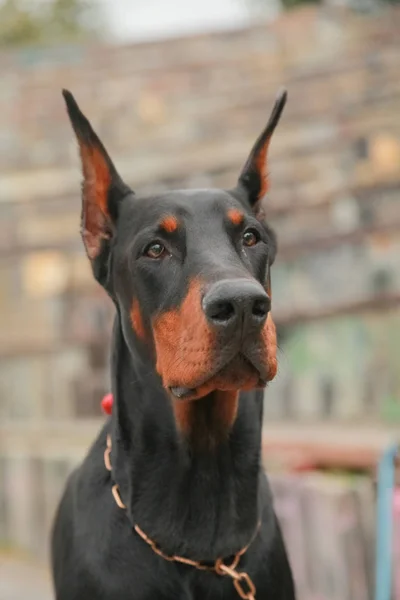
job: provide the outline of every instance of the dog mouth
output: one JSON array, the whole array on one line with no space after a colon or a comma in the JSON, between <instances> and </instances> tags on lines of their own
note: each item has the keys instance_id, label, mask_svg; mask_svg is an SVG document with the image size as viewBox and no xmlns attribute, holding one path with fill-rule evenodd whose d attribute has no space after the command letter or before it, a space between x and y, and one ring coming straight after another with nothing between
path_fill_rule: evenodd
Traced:
<instances>
[{"instance_id":1,"label":"dog mouth","mask_svg":"<svg viewBox=\"0 0 400 600\"><path fill-rule=\"evenodd\" d=\"M196 395L196 388L190 389L192 388L182 387L170 387L169 389L173 396L178 399L186 399L188 398Z\"/></svg>"},{"instance_id":2,"label":"dog mouth","mask_svg":"<svg viewBox=\"0 0 400 600\"><path fill-rule=\"evenodd\" d=\"M234 391L255 389L256 388L265 388L267 380L262 377L259 371L252 362L243 353L238 353L235 357L214 374L199 383L194 387L176 386L170 386L169 389L174 398L181 400L197 399L215 390L230 390Z\"/></svg>"}]
</instances>

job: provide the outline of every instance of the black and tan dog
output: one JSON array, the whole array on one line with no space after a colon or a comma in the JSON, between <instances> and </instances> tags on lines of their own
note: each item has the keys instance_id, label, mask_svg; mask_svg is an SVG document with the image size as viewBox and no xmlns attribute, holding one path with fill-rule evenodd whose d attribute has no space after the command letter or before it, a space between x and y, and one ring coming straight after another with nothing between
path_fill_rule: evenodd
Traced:
<instances>
[{"instance_id":1,"label":"black and tan dog","mask_svg":"<svg viewBox=\"0 0 400 600\"><path fill-rule=\"evenodd\" d=\"M79 145L83 171L82 236L95 276L114 301L116 312L112 351L113 413L83 463L70 478L55 521L52 544L53 574L57 600L234 600L241 598L264 600L294 600L292 576L261 461L261 437L264 387L276 374L276 334L270 311L270 269L276 255L276 237L264 221L261 202L268 188L266 159L268 146L286 101L286 92L279 94L266 128L256 142L234 189L179 190L148 197L137 196L122 180L101 143L69 92L63 91L68 111Z\"/></svg>"}]
</instances>

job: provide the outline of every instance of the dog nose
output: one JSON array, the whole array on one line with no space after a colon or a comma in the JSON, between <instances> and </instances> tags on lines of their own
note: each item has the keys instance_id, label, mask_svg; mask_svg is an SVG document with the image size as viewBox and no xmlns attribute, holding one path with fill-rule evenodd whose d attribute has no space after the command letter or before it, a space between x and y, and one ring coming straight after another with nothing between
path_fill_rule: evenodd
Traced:
<instances>
[{"instance_id":1,"label":"dog nose","mask_svg":"<svg viewBox=\"0 0 400 600\"><path fill-rule=\"evenodd\" d=\"M216 282L209 290L203 298L203 309L209 323L216 329L233 329L236 327L243 327L244 332L250 329L260 329L264 324L271 307L271 302L269 297L261 286L261 285L254 281L242 279L234 279Z\"/></svg>"}]
</instances>

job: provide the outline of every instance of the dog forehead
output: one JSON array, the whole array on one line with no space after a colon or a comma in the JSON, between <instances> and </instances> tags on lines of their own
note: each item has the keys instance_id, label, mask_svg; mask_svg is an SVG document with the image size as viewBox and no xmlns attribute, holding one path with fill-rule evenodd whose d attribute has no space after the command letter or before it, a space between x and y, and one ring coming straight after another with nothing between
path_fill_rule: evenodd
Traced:
<instances>
[{"instance_id":1,"label":"dog forehead","mask_svg":"<svg viewBox=\"0 0 400 600\"><path fill-rule=\"evenodd\" d=\"M181 189L165 192L153 198L154 201L162 206L166 204L169 206L174 206L177 208L191 208L194 210L204 208L212 208L219 205L224 207L235 199L228 191L217 188L206 188L204 189Z\"/></svg>"},{"instance_id":2,"label":"dog forehead","mask_svg":"<svg viewBox=\"0 0 400 600\"><path fill-rule=\"evenodd\" d=\"M161 201L164 201L174 203L180 206L186 206L199 207L213 205L225 205L233 200L233 196L227 190L223 190L219 188L198 188L200 189L179 190L175 190L163 193L157 198Z\"/></svg>"},{"instance_id":3,"label":"dog forehead","mask_svg":"<svg viewBox=\"0 0 400 600\"><path fill-rule=\"evenodd\" d=\"M123 218L135 223L138 228L156 225L166 216L173 216L185 223L196 219L213 219L219 215L223 217L230 208L237 208L244 209L239 200L227 191L219 189L194 189L192 190L177 190L165 192L155 196L141 197L134 197L132 202L125 207Z\"/></svg>"}]
</instances>

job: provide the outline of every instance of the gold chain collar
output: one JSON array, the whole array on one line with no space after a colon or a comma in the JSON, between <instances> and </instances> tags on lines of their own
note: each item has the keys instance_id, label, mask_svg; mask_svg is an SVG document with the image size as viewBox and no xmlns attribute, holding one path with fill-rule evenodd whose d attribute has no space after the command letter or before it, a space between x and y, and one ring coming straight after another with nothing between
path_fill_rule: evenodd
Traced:
<instances>
[{"instance_id":1,"label":"gold chain collar","mask_svg":"<svg viewBox=\"0 0 400 600\"><path fill-rule=\"evenodd\" d=\"M203 571L212 571L221 576L226 575L232 578L234 586L239 596L244 600L255 600L256 590L254 584L248 574L237 570L240 559L248 549L256 536L259 530L261 523L259 522L253 537L247 545L234 555L234 559L230 565L226 565L221 558L217 559L212 566L196 561L175 555L171 556L164 553L142 530L136 523L133 528L139 536L146 542L157 555L170 562L176 562L190 566ZM111 464L110 455L112 447L111 436L107 434L106 448L104 454L104 461L106 469L111 472ZM127 509L121 498L118 484L112 485L112 493L117 506L122 509Z\"/></svg>"}]
</instances>

